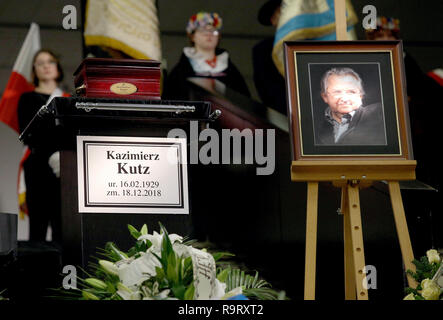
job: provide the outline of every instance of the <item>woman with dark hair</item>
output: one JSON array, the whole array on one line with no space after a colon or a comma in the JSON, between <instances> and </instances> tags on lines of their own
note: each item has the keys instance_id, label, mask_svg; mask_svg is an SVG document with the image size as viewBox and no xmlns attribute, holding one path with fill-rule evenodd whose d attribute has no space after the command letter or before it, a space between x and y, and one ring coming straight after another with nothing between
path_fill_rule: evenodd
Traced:
<instances>
[{"instance_id":1,"label":"woman with dark hair","mask_svg":"<svg viewBox=\"0 0 443 320\"><path fill-rule=\"evenodd\" d=\"M39 135L46 138L35 141L25 141L30 150L30 154L23 164L26 188L26 203L28 210L30 230L30 241L45 241L48 225L52 228L52 240L61 242L60 199L59 154L54 139L48 137L54 137L54 123L49 121L40 128ZM41 49L34 55L32 67L32 77L35 88L32 92L23 93L19 99L17 112L20 132L21 134L42 106L46 105L53 97L62 96L69 96L58 87L63 78L63 72L57 56L49 50Z\"/></svg>"},{"instance_id":2,"label":"woman with dark hair","mask_svg":"<svg viewBox=\"0 0 443 320\"><path fill-rule=\"evenodd\" d=\"M220 39L220 31L222 24L222 18L216 13L200 12L190 17L186 30L191 43L192 47L185 47L178 63L173 69L166 80L163 98L170 99L188 99L188 88L186 84L186 79L190 77L201 77L219 80L229 88L250 97L249 90L242 76L231 60L227 51L218 47Z\"/></svg>"}]
</instances>

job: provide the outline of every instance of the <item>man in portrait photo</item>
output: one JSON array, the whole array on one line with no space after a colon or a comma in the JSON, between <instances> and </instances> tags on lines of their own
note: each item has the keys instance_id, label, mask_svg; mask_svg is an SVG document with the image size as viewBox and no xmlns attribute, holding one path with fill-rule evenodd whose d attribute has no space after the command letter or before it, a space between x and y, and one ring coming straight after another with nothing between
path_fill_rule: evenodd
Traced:
<instances>
[{"instance_id":1,"label":"man in portrait photo","mask_svg":"<svg viewBox=\"0 0 443 320\"><path fill-rule=\"evenodd\" d=\"M325 109L321 108L316 110L321 113L314 127L315 133L315 143L318 145L386 145L386 132L382 104L378 102L367 105L363 104L365 93L362 80L359 74L349 67L333 67L324 73L321 79L321 98L325 105Z\"/></svg>"}]
</instances>

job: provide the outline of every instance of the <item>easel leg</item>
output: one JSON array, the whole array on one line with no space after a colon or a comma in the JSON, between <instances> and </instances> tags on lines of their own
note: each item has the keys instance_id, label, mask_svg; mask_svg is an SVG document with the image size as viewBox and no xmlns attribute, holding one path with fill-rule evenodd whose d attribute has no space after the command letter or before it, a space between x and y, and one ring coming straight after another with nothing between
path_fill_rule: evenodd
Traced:
<instances>
[{"instance_id":1,"label":"easel leg","mask_svg":"<svg viewBox=\"0 0 443 320\"><path fill-rule=\"evenodd\" d=\"M356 300L356 285L354 272L353 249L352 244L350 216L349 212L348 203L348 193L347 186L343 186L341 193L341 210L343 215L344 245L344 254L345 288L345 300Z\"/></svg>"},{"instance_id":2,"label":"easel leg","mask_svg":"<svg viewBox=\"0 0 443 320\"><path fill-rule=\"evenodd\" d=\"M396 228L402 254L403 262L407 271L409 269L415 272L416 268L412 261L414 257L408 230L401 194L400 187L398 181L389 181L388 185L391 199ZM414 288L418 285L413 278L409 275L407 275L408 285Z\"/></svg>"},{"instance_id":3,"label":"easel leg","mask_svg":"<svg viewBox=\"0 0 443 320\"><path fill-rule=\"evenodd\" d=\"M348 192L348 205L350 226L350 230L352 245L352 253L354 265L354 278L356 283L357 299L360 300L368 300L368 294L367 289L363 287L363 281L366 275L364 271L365 264L363 240L360 206L359 195L359 189L358 185L355 186L351 184L347 186Z\"/></svg>"},{"instance_id":4,"label":"easel leg","mask_svg":"<svg viewBox=\"0 0 443 320\"><path fill-rule=\"evenodd\" d=\"M315 296L316 254L317 230L317 221L318 199L318 182L308 182L307 199L307 210L306 231L305 266L305 276L304 299L307 300L315 300Z\"/></svg>"}]
</instances>

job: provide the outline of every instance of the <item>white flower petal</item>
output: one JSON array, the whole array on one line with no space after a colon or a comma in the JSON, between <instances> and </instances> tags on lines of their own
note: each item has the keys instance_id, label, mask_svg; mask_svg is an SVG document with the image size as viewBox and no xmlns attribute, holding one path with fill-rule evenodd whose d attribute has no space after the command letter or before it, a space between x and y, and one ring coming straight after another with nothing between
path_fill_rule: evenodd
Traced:
<instances>
[{"instance_id":1,"label":"white flower petal","mask_svg":"<svg viewBox=\"0 0 443 320\"><path fill-rule=\"evenodd\" d=\"M180 243L174 243L173 245L173 249L177 256L181 257L185 257L185 258L190 256L189 250L189 246L184 245Z\"/></svg>"},{"instance_id":2,"label":"white flower petal","mask_svg":"<svg viewBox=\"0 0 443 320\"><path fill-rule=\"evenodd\" d=\"M159 293L158 297L162 299L163 299L167 298L170 291L169 289L167 289L163 290L163 291Z\"/></svg>"},{"instance_id":3,"label":"white flower petal","mask_svg":"<svg viewBox=\"0 0 443 320\"><path fill-rule=\"evenodd\" d=\"M405 296L403 300L415 300L414 294L412 293L408 294L407 296Z\"/></svg>"},{"instance_id":4,"label":"white flower petal","mask_svg":"<svg viewBox=\"0 0 443 320\"><path fill-rule=\"evenodd\" d=\"M118 272L121 282L126 286L140 285L144 281L151 277L156 275L155 267L160 267L161 265L156 257L149 253L148 253L128 263L118 265Z\"/></svg>"},{"instance_id":5,"label":"white flower petal","mask_svg":"<svg viewBox=\"0 0 443 320\"><path fill-rule=\"evenodd\" d=\"M214 289L212 299L214 300L218 300L222 299L225 295L226 288L226 284L222 282L221 282L217 279L215 279Z\"/></svg>"},{"instance_id":6,"label":"white flower petal","mask_svg":"<svg viewBox=\"0 0 443 320\"><path fill-rule=\"evenodd\" d=\"M426 252L426 253L429 263L439 263L441 259L439 254L437 250L433 249L431 249Z\"/></svg>"},{"instance_id":7,"label":"white flower petal","mask_svg":"<svg viewBox=\"0 0 443 320\"><path fill-rule=\"evenodd\" d=\"M128 292L123 290L118 290L117 293L123 300L131 300L131 293Z\"/></svg>"},{"instance_id":8,"label":"white flower petal","mask_svg":"<svg viewBox=\"0 0 443 320\"><path fill-rule=\"evenodd\" d=\"M169 238L172 244L173 244L178 241L179 242L181 243L183 241L183 237L176 234L169 234Z\"/></svg>"}]
</instances>

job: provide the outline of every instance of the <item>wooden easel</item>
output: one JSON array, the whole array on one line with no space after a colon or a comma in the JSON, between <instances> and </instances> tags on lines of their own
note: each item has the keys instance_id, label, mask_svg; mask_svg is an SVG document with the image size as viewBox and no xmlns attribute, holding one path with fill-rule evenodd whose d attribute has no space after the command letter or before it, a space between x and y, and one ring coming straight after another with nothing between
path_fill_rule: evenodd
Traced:
<instances>
[{"instance_id":1,"label":"wooden easel","mask_svg":"<svg viewBox=\"0 0 443 320\"><path fill-rule=\"evenodd\" d=\"M364 269L365 265L364 250L359 195L359 190L370 185L375 181L387 181L392 205L396 228L405 268L415 271L415 266L411 263L414 259L398 181L405 180L415 180L415 173L416 161L408 160L398 160L364 161L360 160L348 161L318 161L301 160L292 162L291 171L291 181L303 181L308 183L307 199L305 276L304 299L309 300L315 300L316 253L317 229L318 186L319 181L328 181L333 182L334 186L341 188L341 210L343 214L344 222L345 291L345 300L368 300L368 293L363 284L366 274ZM345 0L335 0L335 11L337 40L347 40ZM411 288L416 286L415 280L408 274L408 283Z\"/></svg>"},{"instance_id":2,"label":"wooden easel","mask_svg":"<svg viewBox=\"0 0 443 320\"><path fill-rule=\"evenodd\" d=\"M411 263L414 258L407 225L398 180L415 180L415 173L416 161L410 160L354 161L316 161L301 160L292 162L291 173L291 181L308 181L307 200L305 279L305 300L315 300L316 248L317 228L318 182L323 181L332 181L335 187L341 187L341 209L344 220L344 245L345 267L345 299L350 300L356 299L363 300L368 299L368 292L363 286L363 281L366 275L364 270L365 264L359 194L359 190L369 186L375 181L388 181L389 189L397 233L405 267L415 271L415 266ZM416 286L414 279L408 275L408 284L412 287Z\"/></svg>"}]
</instances>

